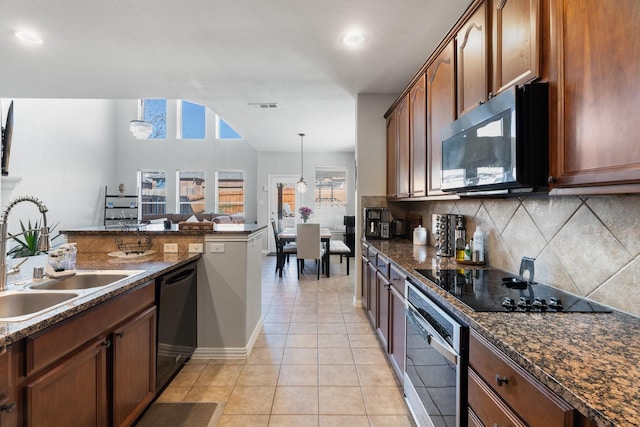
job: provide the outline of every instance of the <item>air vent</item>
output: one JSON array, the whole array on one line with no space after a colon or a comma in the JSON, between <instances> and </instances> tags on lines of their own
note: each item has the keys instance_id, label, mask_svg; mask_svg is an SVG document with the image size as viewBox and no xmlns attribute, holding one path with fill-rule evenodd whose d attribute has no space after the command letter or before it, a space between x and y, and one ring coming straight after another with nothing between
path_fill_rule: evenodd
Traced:
<instances>
[{"instance_id":1,"label":"air vent","mask_svg":"<svg viewBox=\"0 0 640 427\"><path fill-rule=\"evenodd\" d=\"M269 102L267 103L250 103L248 104L250 108L263 109L274 109L278 107L277 103L273 102Z\"/></svg>"}]
</instances>

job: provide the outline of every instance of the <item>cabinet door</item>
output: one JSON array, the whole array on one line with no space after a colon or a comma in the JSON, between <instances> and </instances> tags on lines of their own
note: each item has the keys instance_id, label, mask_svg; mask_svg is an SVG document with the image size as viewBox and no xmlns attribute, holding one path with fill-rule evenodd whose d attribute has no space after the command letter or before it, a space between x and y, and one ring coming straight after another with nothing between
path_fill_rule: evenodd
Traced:
<instances>
[{"instance_id":1,"label":"cabinet door","mask_svg":"<svg viewBox=\"0 0 640 427\"><path fill-rule=\"evenodd\" d=\"M386 142L387 156L386 160L387 170L387 196L395 198L397 193L397 157L396 155L397 145L396 119L395 110L387 117L386 128Z\"/></svg>"},{"instance_id":2,"label":"cabinet door","mask_svg":"<svg viewBox=\"0 0 640 427\"><path fill-rule=\"evenodd\" d=\"M440 135L441 129L455 120L456 116L456 109L454 41L452 39L437 56L427 69L427 115L428 119L427 130L428 163L429 167L428 176L428 195L444 194L441 190L441 179L442 147Z\"/></svg>"},{"instance_id":3,"label":"cabinet door","mask_svg":"<svg viewBox=\"0 0 640 427\"><path fill-rule=\"evenodd\" d=\"M411 88L409 93L410 103L410 157L411 161L410 176L410 193L411 197L415 197L426 196L427 153L426 150L426 124L427 116L425 76L423 74Z\"/></svg>"},{"instance_id":4,"label":"cabinet door","mask_svg":"<svg viewBox=\"0 0 640 427\"><path fill-rule=\"evenodd\" d=\"M396 173L397 185L397 197L410 197L410 186L409 188L411 170L410 169L410 118L409 99L406 95L396 107L395 112L396 116L397 144L396 150L397 160L397 169Z\"/></svg>"},{"instance_id":5,"label":"cabinet door","mask_svg":"<svg viewBox=\"0 0 640 427\"><path fill-rule=\"evenodd\" d=\"M26 425L31 427L86 426L106 426L108 417L107 404L107 384L106 380L107 362L107 348L110 342L102 338L89 344L65 360L26 384Z\"/></svg>"},{"instance_id":6,"label":"cabinet door","mask_svg":"<svg viewBox=\"0 0 640 427\"><path fill-rule=\"evenodd\" d=\"M365 257L361 257L361 289L362 307L366 309L368 308L369 295L370 289L369 291L368 268L368 261Z\"/></svg>"},{"instance_id":7,"label":"cabinet door","mask_svg":"<svg viewBox=\"0 0 640 427\"><path fill-rule=\"evenodd\" d=\"M493 86L492 91L496 94L514 85L519 85L533 80L539 76L539 69L540 63L538 34L540 22L540 6L538 0L492 0L493 7L492 34L493 49L492 53L493 65L492 71L493 75Z\"/></svg>"},{"instance_id":8,"label":"cabinet door","mask_svg":"<svg viewBox=\"0 0 640 427\"><path fill-rule=\"evenodd\" d=\"M117 329L112 333L113 349L113 426L126 426L131 425L153 399L155 394L156 378L156 306L150 308Z\"/></svg>"},{"instance_id":9,"label":"cabinet door","mask_svg":"<svg viewBox=\"0 0 640 427\"><path fill-rule=\"evenodd\" d=\"M389 318L390 310L389 306L390 302L390 291L389 289L390 285L388 279L381 273L377 271L376 282L376 286L379 298L378 303L378 316L377 333L382 342L383 347L388 351L389 333Z\"/></svg>"},{"instance_id":10,"label":"cabinet door","mask_svg":"<svg viewBox=\"0 0 640 427\"><path fill-rule=\"evenodd\" d=\"M481 2L473 13L458 32L456 37L457 51L458 110L458 115L465 113L488 99L487 40L488 36L486 2Z\"/></svg>"},{"instance_id":11,"label":"cabinet door","mask_svg":"<svg viewBox=\"0 0 640 427\"><path fill-rule=\"evenodd\" d=\"M404 376L405 356L406 352L405 345L405 333L406 329L405 320L405 301L403 296L397 292L395 288L391 285L390 292L390 328L389 351L391 358L392 365L401 383L403 382Z\"/></svg>"},{"instance_id":12,"label":"cabinet door","mask_svg":"<svg viewBox=\"0 0 640 427\"><path fill-rule=\"evenodd\" d=\"M377 286L375 286L376 281L376 277L377 271L375 265L369 262L367 265L368 275L368 288L370 289L367 310L370 319L375 328L377 328L378 322L378 291Z\"/></svg>"},{"instance_id":13,"label":"cabinet door","mask_svg":"<svg viewBox=\"0 0 640 427\"><path fill-rule=\"evenodd\" d=\"M554 98L557 103L557 123L552 124L552 140L557 138L557 147L551 147L551 181L555 180L553 187L569 187L615 185L611 188L595 188L592 192L609 192L640 191L640 155L637 126L637 118L640 107L640 62L633 57L640 43L640 32L637 27L640 14L640 3L636 0L605 1L589 0L561 0L556 2L551 10L551 21L557 25L553 30L557 34L558 92ZM634 184L633 188L624 188L623 184ZM573 193L589 193L578 189Z\"/></svg>"}]
</instances>

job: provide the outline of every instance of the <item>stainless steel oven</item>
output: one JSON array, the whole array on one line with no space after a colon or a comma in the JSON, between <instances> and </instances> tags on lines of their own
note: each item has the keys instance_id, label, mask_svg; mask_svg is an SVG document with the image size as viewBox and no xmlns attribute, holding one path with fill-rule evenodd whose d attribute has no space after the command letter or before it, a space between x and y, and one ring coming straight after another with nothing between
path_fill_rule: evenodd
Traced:
<instances>
[{"instance_id":1,"label":"stainless steel oven","mask_svg":"<svg viewBox=\"0 0 640 427\"><path fill-rule=\"evenodd\" d=\"M441 308L415 285L407 280L406 321L406 359L404 381L404 392L415 420L420 427L467 426L467 393L468 327Z\"/></svg>"}]
</instances>

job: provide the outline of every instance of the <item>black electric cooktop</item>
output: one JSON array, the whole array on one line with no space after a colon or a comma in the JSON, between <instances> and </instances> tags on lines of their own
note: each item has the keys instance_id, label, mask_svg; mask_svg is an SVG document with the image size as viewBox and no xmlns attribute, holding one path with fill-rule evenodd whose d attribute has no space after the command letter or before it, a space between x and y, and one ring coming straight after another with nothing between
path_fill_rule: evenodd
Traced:
<instances>
[{"instance_id":1,"label":"black electric cooktop","mask_svg":"<svg viewBox=\"0 0 640 427\"><path fill-rule=\"evenodd\" d=\"M586 299L546 285L534 282L521 281L512 274L493 269L487 270L455 269L436 270L426 269L416 269L416 271L476 311L483 312L579 312L583 313L598 312L611 312L609 308Z\"/></svg>"}]
</instances>

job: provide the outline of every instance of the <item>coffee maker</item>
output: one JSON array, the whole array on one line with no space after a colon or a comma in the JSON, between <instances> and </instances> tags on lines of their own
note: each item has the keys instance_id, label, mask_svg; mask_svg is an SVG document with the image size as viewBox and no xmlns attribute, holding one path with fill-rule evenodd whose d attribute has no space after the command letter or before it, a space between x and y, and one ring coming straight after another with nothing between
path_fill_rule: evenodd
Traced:
<instances>
[{"instance_id":1,"label":"coffee maker","mask_svg":"<svg viewBox=\"0 0 640 427\"><path fill-rule=\"evenodd\" d=\"M364 232L365 238L373 240L378 239L389 239L391 236L390 219L391 217L389 208L364 208Z\"/></svg>"}]
</instances>

